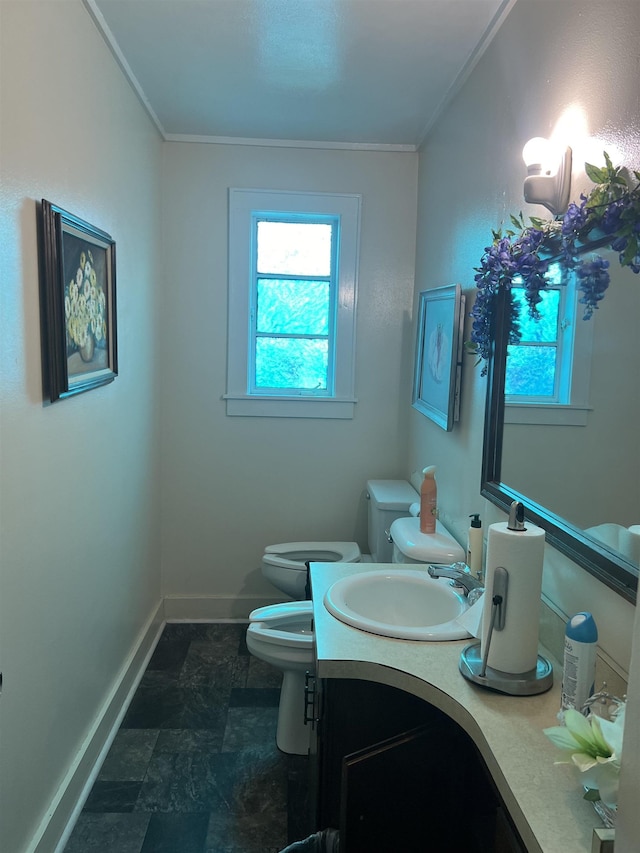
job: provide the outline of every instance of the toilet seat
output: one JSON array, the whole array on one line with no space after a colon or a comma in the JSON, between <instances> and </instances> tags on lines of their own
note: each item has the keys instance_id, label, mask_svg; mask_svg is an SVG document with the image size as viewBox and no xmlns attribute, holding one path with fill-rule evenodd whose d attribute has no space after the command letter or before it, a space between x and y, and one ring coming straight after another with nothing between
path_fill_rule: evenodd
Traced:
<instances>
[{"instance_id":1,"label":"toilet seat","mask_svg":"<svg viewBox=\"0 0 640 853\"><path fill-rule=\"evenodd\" d=\"M306 562L360 562L361 554L358 544L354 542L340 542L293 542L270 545L265 548L263 560L266 564L286 569L301 571L306 569Z\"/></svg>"},{"instance_id":2,"label":"toilet seat","mask_svg":"<svg viewBox=\"0 0 640 853\"><path fill-rule=\"evenodd\" d=\"M312 542L292 542L270 545L265 548L262 559L262 573L276 588L297 600L304 600L307 596L306 590L307 576L306 562L359 562L362 558L357 542Z\"/></svg>"},{"instance_id":3,"label":"toilet seat","mask_svg":"<svg viewBox=\"0 0 640 853\"><path fill-rule=\"evenodd\" d=\"M313 649L314 636L312 626L313 605L312 601L292 601L258 608L252 611L249 616L250 624L247 631L253 636L274 644L310 651Z\"/></svg>"}]
</instances>

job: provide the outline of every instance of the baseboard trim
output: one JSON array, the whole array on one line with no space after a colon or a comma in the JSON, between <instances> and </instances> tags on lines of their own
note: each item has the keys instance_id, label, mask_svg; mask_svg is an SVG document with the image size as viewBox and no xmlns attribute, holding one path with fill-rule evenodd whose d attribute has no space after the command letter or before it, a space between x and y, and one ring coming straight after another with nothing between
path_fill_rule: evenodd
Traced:
<instances>
[{"instance_id":1,"label":"baseboard trim","mask_svg":"<svg viewBox=\"0 0 640 853\"><path fill-rule=\"evenodd\" d=\"M235 596L169 595L164 598L165 617L166 621L247 621L250 613L254 609L281 601L291 600L284 597L274 599L274 595L256 596Z\"/></svg>"},{"instance_id":2,"label":"baseboard trim","mask_svg":"<svg viewBox=\"0 0 640 853\"><path fill-rule=\"evenodd\" d=\"M199 596L169 595L159 602L147 620L122 667L119 674L70 766L25 853L62 853L85 802L91 790L158 641L166 622L196 621L211 622L223 621L246 622L251 611L259 607L275 603L273 596Z\"/></svg>"},{"instance_id":3,"label":"baseboard trim","mask_svg":"<svg viewBox=\"0 0 640 853\"><path fill-rule=\"evenodd\" d=\"M123 665L90 730L60 785L53 800L25 853L62 853L81 810L110 747L164 627L164 603L160 600L146 622Z\"/></svg>"}]
</instances>

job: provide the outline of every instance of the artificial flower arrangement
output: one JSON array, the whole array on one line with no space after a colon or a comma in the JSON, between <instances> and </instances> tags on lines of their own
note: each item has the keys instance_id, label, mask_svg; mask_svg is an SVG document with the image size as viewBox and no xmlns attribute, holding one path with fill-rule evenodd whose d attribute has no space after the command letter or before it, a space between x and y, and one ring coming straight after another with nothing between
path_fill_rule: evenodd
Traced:
<instances>
[{"instance_id":1,"label":"artificial flower arrangement","mask_svg":"<svg viewBox=\"0 0 640 853\"><path fill-rule=\"evenodd\" d=\"M617 807L619 778L623 742L624 720L626 704L621 700L616 700L615 710L610 720L591 713L586 716L574 709L568 709L563 713L564 725L544 729L544 734L565 753L565 758L556 764L571 763L577 767L580 772L580 781L586 792L584 798L596 804L600 802L614 812Z\"/></svg>"},{"instance_id":2,"label":"artificial flower arrangement","mask_svg":"<svg viewBox=\"0 0 640 853\"><path fill-rule=\"evenodd\" d=\"M107 333L106 320L106 299L103 289L97 280L92 252L89 250L81 253L75 277L65 286L65 313L68 350L78 350L83 360L90 361L93 356L95 343L99 345L105 342Z\"/></svg>"},{"instance_id":3,"label":"artificial flower arrangement","mask_svg":"<svg viewBox=\"0 0 640 853\"><path fill-rule=\"evenodd\" d=\"M640 273L640 172L629 173L625 168L614 167L608 154L604 152L605 166L601 168L586 162L585 173L595 185L588 195L580 194L580 204L571 203L563 218L548 220L530 217L530 225L526 225L522 213L518 217L510 216L513 229L493 231L493 243L486 248L474 278L477 289L476 300L470 314L473 320L471 338L465 347L485 362L481 373L485 376L495 334L497 296L502 291L509 293L514 279L524 290L530 316L535 319L539 318L538 304L543 300L539 293L548 286L547 273L551 262L562 258L564 269L575 271L584 309L584 319L590 319L609 286L609 261L595 254L589 259L582 256L586 247L609 247L618 253L619 263L636 274ZM520 341L519 307L511 299L506 332L510 345Z\"/></svg>"}]
</instances>

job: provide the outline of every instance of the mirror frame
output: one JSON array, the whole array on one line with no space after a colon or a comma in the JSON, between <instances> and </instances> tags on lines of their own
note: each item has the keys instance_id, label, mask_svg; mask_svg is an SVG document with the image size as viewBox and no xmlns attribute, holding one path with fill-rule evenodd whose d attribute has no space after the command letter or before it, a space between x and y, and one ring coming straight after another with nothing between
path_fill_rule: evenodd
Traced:
<instances>
[{"instance_id":1,"label":"mirror frame","mask_svg":"<svg viewBox=\"0 0 640 853\"><path fill-rule=\"evenodd\" d=\"M508 306L507 294L501 289L496 298L495 333L492 350L487 366L488 381L486 402L482 466L481 495L503 510L508 513L512 501L517 500L525 504L526 518L546 531L546 541L631 603L636 604L638 581L638 571L619 554L587 536L582 530L504 483L501 478L501 464L505 405L504 394L507 350Z\"/></svg>"}]
</instances>

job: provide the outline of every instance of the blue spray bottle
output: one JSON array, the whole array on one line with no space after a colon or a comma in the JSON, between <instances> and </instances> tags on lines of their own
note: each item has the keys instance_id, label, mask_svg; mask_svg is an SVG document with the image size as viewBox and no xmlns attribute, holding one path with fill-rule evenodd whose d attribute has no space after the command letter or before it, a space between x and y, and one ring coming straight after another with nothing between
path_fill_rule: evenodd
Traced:
<instances>
[{"instance_id":1,"label":"blue spray bottle","mask_svg":"<svg viewBox=\"0 0 640 853\"><path fill-rule=\"evenodd\" d=\"M561 706L562 711L572 708L581 711L586 701L593 692L594 688L596 655L598 635L596 624L591 613L587 612L581 612L570 618L567 624L565 634L564 659Z\"/></svg>"}]
</instances>

